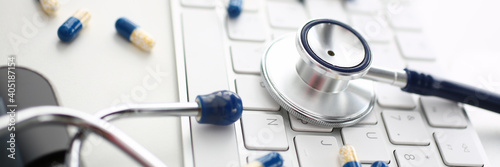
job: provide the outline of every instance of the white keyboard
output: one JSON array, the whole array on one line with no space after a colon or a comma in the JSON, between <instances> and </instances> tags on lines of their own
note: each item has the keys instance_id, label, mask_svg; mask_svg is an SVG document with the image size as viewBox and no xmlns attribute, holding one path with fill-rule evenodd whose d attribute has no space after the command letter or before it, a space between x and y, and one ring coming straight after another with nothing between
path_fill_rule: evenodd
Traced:
<instances>
[{"instance_id":1,"label":"white keyboard","mask_svg":"<svg viewBox=\"0 0 500 167\"><path fill-rule=\"evenodd\" d=\"M244 10L237 19L228 19L225 10L226 0L171 0L171 8L175 41L180 101L193 101L197 94L206 94L218 90L231 90L236 92L242 97L244 109L242 118L233 125L225 126L200 125L192 118L182 118L182 127L184 155L184 166L209 167L241 166L271 151L279 152L284 158L284 167L333 167L340 166L338 151L342 145L349 144L354 146L363 165L369 166L372 162L380 160L389 163L390 167L435 166L488 166L486 155L477 135L462 107L455 103L431 97L421 97L405 93L394 87L375 83L377 103L372 113L355 126L340 129L314 126L290 115L272 99L263 85L259 75L261 58L268 42L283 35L294 33L307 21L314 18L330 18L344 22L354 27L368 40L374 57L373 65L399 69L409 66L417 70L429 71L428 67L433 67L436 58L427 44L417 17L410 1L351 0L347 1L333 0L305 0L301 2L297 0L244 0ZM412 64L427 64L422 66Z\"/></svg>"}]
</instances>

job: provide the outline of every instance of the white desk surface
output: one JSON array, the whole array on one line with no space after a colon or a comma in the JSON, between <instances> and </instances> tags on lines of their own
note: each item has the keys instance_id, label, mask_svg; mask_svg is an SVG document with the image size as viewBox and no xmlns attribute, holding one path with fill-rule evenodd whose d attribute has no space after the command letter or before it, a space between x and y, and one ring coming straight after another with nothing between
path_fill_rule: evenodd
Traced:
<instances>
[{"instance_id":1,"label":"white desk surface","mask_svg":"<svg viewBox=\"0 0 500 167\"><path fill-rule=\"evenodd\" d=\"M131 0L111 1L87 1L59 0L61 7L56 17L46 17L37 1L10 1L2 0L0 4L0 55L0 65L6 65L8 55L17 55L18 66L24 66L39 72L47 78L55 89L59 103L64 106L92 113L115 104L129 102L176 102L178 93L176 77L169 1L152 0L136 1ZM500 93L500 58L499 54L500 24L498 20L500 13L498 0L444 0L438 1L422 0L415 2L427 37L434 48L434 52L438 57L437 62L448 78L474 85ZM169 166L182 166L179 118L155 118L153 119L131 119L116 121L117 125L153 152ZM470 118L479 136L493 166L500 166L500 120L500 114L466 106ZM133 162L107 144L102 144L102 140L93 137L86 145L82 156L88 166L114 166ZM118 35L114 27L115 20L123 15L141 26L156 38L157 43L154 49L149 53L140 50ZM89 24L74 41L68 44L60 42L56 33L59 26L79 8L87 8L93 13ZM105 155L113 154L113 159Z\"/></svg>"}]
</instances>

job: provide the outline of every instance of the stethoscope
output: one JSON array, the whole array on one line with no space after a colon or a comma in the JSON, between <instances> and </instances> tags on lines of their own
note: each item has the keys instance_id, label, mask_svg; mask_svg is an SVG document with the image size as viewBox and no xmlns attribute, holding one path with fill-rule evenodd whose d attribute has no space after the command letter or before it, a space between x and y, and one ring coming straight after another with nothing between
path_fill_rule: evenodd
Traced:
<instances>
[{"instance_id":1,"label":"stethoscope","mask_svg":"<svg viewBox=\"0 0 500 167\"><path fill-rule=\"evenodd\" d=\"M500 113L500 95L457 83L437 79L429 75L418 73L409 69L399 70L390 70L371 66L373 57L366 41L359 33L349 26L341 22L329 19L318 19L310 21L300 28L296 36L286 36L273 41L268 47L261 61L261 73L265 86L272 97L286 110L291 114L305 121L318 125L336 127L342 127L354 125L371 112L375 105L376 97L373 88L373 83L369 80L391 84L399 87L404 91L411 93L436 96L454 101L472 105Z\"/></svg>"},{"instance_id":2,"label":"stethoscope","mask_svg":"<svg viewBox=\"0 0 500 167\"><path fill-rule=\"evenodd\" d=\"M241 99L236 93L229 91L218 91L210 94L197 96L195 102L181 103L136 104L119 105L100 111L94 115L91 115L81 111L62 107L52 106L46 106L29 108L19 112L15 116L6 115L0 117L0 136L8 136L10 131L9 122L15 121L15 129L23 129L43 124L56 124L71 125L81 128L71 141L70 148L66 153L65 166L76 167L80 165L80 152L83 142L87 135L91 132L98 134L120 149L143 166L167 166L153 154L123 132L108 122L119 118L137 116L194 116L197 122L203 124L222 125L230 125L239 120L242 114L242 103Z\"/></svg>"},{"instance_id":3,"label":"stethoscope","mask_svg":"<svg viewBox=\"0 0 500 167\"><path fill-rule=\"evenodd\" d=\"M369 114L374 107L376 98L371 80L387 83L401 87L403 91L427 95L432 95L481 107L489 110L500 111L500 96L495 94L447 81L438 80L429 75L420 74L412 70L394 71L371 67L372 56L366 41L353 29L347 25L334 20L321 19L311 21L299 30L297 37L287 36L276 40L270 45L262 59L261 70L265 85L273 98L290 113L299 118L318 125L341 127L353 125ZM197 96L195 102L185 103L150 104L139 104L115 106L101 111L94 115L71 109L61 107L49 106L29 108L19 112L14 121L17 129L21 129L42 124L55 124L74 125L80 128L79 132L74 136L66 157L66 166L79 166L80 153L82 142L90 131L99 134L144 166L166 166L163 162L146 149L108 122L126 116L195 116L198 123L220 125L229 125L240 119L242 112L242 101L238 95L229 91L218 91L211 94ZM8 134L10 115L0 116L0 137ZM299 52L289 49L295 45ZM357 78L364 78L370 80L362 80Z\"/></svg>"}]
</instances>

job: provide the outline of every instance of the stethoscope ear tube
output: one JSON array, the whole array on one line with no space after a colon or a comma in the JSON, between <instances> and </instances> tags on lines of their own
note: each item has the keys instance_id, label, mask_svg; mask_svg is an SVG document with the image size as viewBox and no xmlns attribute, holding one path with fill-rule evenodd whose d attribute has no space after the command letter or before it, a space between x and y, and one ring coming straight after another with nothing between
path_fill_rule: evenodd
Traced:
<instances>
[{"instance_id":1,"label":"stethoscope ear tube","mask_svg":"<svg viewBox=\"0 0 500 167\"><path fill-rule=\"evenodd\" d=\"M402 90L410 93L414 93L422 95L428 95L435 96L443 98L457 102L459 102L475 106L495 112L500 113L500 95L477 88L454 82L443 80L437 79L430 75L419 73L413 70L405 69L407 76L407 84Z\"/></svg>"}]
</instances>

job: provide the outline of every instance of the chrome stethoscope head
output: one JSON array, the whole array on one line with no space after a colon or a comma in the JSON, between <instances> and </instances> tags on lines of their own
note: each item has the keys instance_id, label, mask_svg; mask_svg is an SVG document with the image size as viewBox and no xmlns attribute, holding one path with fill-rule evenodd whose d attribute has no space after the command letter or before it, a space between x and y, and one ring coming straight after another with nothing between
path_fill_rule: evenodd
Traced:
<instances>
[{"instance_id":1,"label":"chrome stethoscope head","mask_svg":"<svg viewBox=\"0 0 500 167\"><path fill-rule=\"evenodd\" d=\"M270 45L262 59L261 72L266 87L274 99L291 114L301 119L318 125L338 127L350 126L358 122L372 110L375 102L375 95L371 81L361 80L352 80L362 77L368 72L372 60L370 50L367 43L358 32L349 26L338 21L326 19L308 21L299 31L295 39L293 35L286 36L276 40ZM291 49L295 46L297 50Z\"/></svg>"},{"instance_id":2,"label":"chrome stethoscope head","mask_svg":"<svg viewBox=\"0 0 500 167\"><path fill-rule=\"evenodd\" d=\"M310 21L304 25L297 34L296 48L301 57L302 61L298 61L297 66L297 70L302 80L314 88L322 91L339 92L344 90L347 86L349 80L356 79L367 73L372 61L370 50L365 40L357 32L347 25L334 20L324 19Z\"/></svg>"}]
</instances>

